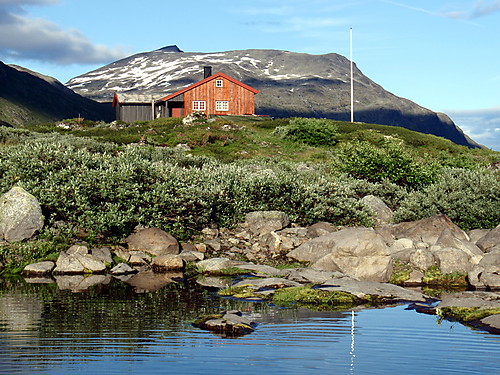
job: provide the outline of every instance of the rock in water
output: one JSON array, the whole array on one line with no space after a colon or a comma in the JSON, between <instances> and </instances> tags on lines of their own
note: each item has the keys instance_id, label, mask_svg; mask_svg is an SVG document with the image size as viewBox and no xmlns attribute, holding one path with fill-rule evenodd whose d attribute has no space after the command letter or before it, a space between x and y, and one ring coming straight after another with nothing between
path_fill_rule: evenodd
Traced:
<instances>
[{"instance_id":1,"label":"rock in water","mask_svg":"<svg viewBox=\"0 0 500 375\"><path fill-rule=\"evenodd\" d=\"M35 233L43 228L44 223L44 219L40 205L37 199L20 187L16 186L0 197L0 239L4 239L9 242L20 241L31 238Z\"/></svg>"},{"instance_id":2,"label":"rock in water","mask_svg":"<svg viewBox=\"0 0 500 375\"><path fill-rule=\"evenodd\" d=\"M129 236L125 239L129 250L135 250L144 251L155 256L170 254L178 255L180 248L179 244L175 238L166 232L157 228L149 228L140 231Z\"/></svg>"}]
</instances>

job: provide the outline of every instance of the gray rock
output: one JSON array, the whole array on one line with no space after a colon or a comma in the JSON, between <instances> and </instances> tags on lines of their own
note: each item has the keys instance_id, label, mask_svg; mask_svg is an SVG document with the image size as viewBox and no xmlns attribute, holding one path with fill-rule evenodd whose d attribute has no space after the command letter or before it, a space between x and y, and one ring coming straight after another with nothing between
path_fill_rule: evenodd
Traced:
<instances>
[{"instance_id":1,"label":"gray rock","mask_svg":"<svg viewBox=\"0 0 500 375\"><path fill-rule=\"evenodd\" d=\"M241 311L228 311L221 314L201 318L194 322L193 325L198 328L211 331L224 337L233 337L248 334L254 331L256 323L242 315Z\"/></svg>"},{"instance_id":2,"label":"gray rock","mask_svg":"<svg viewBox=\"0 0 500 375\"><path fill-rule=\"evenodd\" d=\"M210 258L197 263L197 267L200 272L216 272L229 267L232 267L246 263L244 262L234 261L227 258Z\"/></svg>"},{"instance_id":3,"label":"gray rock","mask_svg":"<svg viewBox=\"0 0 500 375\"><path fill-rule=\"evenodd\" d=\"M319 222L310 226L307 230L307 236L311 238L314 238L322 236L330 233L335 232L338 230L336 226L330 223L326 222Z\"/></svg>"},{"instance_id":4,"label":"gray rock","mask_svg":"<svg viewBox=\"0 0 500 375\"><path fill-rule=\"evenodd\" d=\"M232 285L232 280L231 280L226 277L203 276L202 276L196 279L196 282L201 285L205 287L222 289L227 288Z\"/></svg>"},{"instance_id":5,"label":"gray rock","mask_svg":"<svg viewBox=\"0 0 500 375\"><path fill-rule=\"evenodd\" d=\"M482 319L480 322L481 328L493 334L500 334L500 314L495 314L497 315L492 315Z\"/></svg>"},{"instance_id":6,"label":"gray rock","mask_svg":"<svg viewBox=\"0 0 500 375\"><path fill-rule=\"evenodd\" d=\"M4 239L9 242L21 241L32 237L35 233L43 228L44 223L44 219L40 205L36 198L20 187L16 186L0 197L0 239Z\"/></svg>"},{"instance_id":7,"label":"gray rock","mask_svg":"<svg viewBox=\"0 0 500 375\"><path fill-rule=\"evenodd\" d=\"M30 275L37 276L49 274L50 274L55 267L55 263L51 261L44 261L42 262L34 263L26 266L23 271L23 274L27 276L32 276Z\"/></svg>"},{"instance_id":8,"label":"gray rock","mask_svg":"<svg viewBox=\"0 0 500 375\"><path fill-rule=\"evenodd\" d=\"M480 261L484 254L481 249L471 242L467 240L462 239L460 234L460 236L448 229L445 229L441 234L437 240L435 245L441 246L443 248L450 247L459 249L465 252L470 258L470 262L476 265Z\"/></svg>"},{"instance_id":9,"label":"gray rock","mask_svg":"<svg viewBox=\"0 0 500 375\"><path fill-rule=\"evenodd\" d=\"M497 246L500 246L500 225L494 229L490 231L490 232L480 239L476 243L479 248L485 252L489 252L490 250L491 249Z\"/></svg>"},{"instance_id":10,"label":"gray rock","mask_svg":"<svg viewBox=\"0 0 500 375\"><path fill-rule=\"evenodd\" d=\"M75 255L77 254L82 255L86 255L90 254L90 252L87 246L83 245L73 245L65 252L70 255Z\"/></svg>"},{"instance_id":11,"label":"gray rock","mask_svg":"<svg viewBox=\"0 0 500 375\"><path fill-rule=\"evenodd\" d=\"M391 230L392 234L396 239L403 238L408 238L413 240L413 241L426 243L430 245L434 245L445 229L449 229L453 233L459 238L463 240L468 240L468 235L456 225L445 215L436 215L431 217L412 222L405 222L393 225L385 226Z\"/></svg>"},{"instance_id":12,"label":"gray rock","mask_svg":"<svg viewBox=\"0 0 500 375\"><path fill-rule=\"evenodd\" d=\"M238 265L234 267L239 268L243 270L248 270L253 272L254 274L259 275L276 276L280 276L282 272L279 270L273 267L265 265L244 264L242 265Z\"/></svg>"},{"instance_id":13,"label":"gray rock","mask_svg":"<svg viewBox=\"0 0 500 375\"><path fill-rule=\"evenodd\" d=\"M218 252L219 251L220 251L222 247L221 245L221 241L219 238L215 238L213 239L207 240L203 243L207 246L214 251Z\"/></svg>"},{"instance_id":14,"label":"gray rock","mask_svg":"<svg viewBox=\"0 0 500 375\"><path fill-rule=\"evenodd\" d=\"M360 200L374 212L374 217L375 225L387 224L391 221L393 216L393 212L381 199L377 197L372 195L367 195Z\"/></svg>"},{"instance_id":15,"label":"gray rock","mask_svg":"<svg viewBox=\"0 0 500 375\"><path fill-rule=\"evenodd\" d=\"M96 248L91 250L90 252L93 258L109 264L113 263L111 252L110 248L104 247L102 248Z\"/></svg>"},{"instance_id":16,"label":"gray rock","mask_svg":"<svg viewBox=\"0 0 500 375\"><path fill-rule=\"evenodd\" d=\"M188 262L192 262L204 260L205 256L205 254L201 252L194 250L195 251L187 250L183 250L179 255L184 261Z\"/></svg>"},{"instance_id":17,"label":"gray rock","mask_svg":"<svg viewBox=\"0 0 500 375\"><path fill-rule=\"evenodd\" d=\"M474 292L468 291L463 292L453 293L443 293L441 296L441 301L438 306L440 308L452 306L459 307L467 307L490 308L500 308L500 293L491 292L475 291Z\"/></svg>"},{"instance_id":18,"label":"gray rock","mask_svg":"<svg viewBox=\"0 0 500 375\"><path fill-rule=\"evenodd\" d=\"M249 279L243 280L233 285L233 287L249 286L253 286L256 290L263 289L275 289L287 287L293 287L300 286L303 284L282 278L264 278L262 279Z\"/></svg>"},{"instance_id":19,"label":"gray rock","mask_svg":"<svg viewBox=\"0 0 500 375\"><path fill-rule=\"evenodd\" d=\"M106 265L100 260L94 258L90 255L84 255L76 254L72 256L76 259L76 260L80 262L84 268L85 272L98 273L103 273L106 269Z\"/></svg>"},{"instance_id":20,"label":"gray rock","mask_svg":"<svg viewBox=\"0 0 500 375\"><path fill-rule=\"evenodd\" d=\"M294 269L288 269L281 271L283 277L289 280L305 284L308 283L317 284L322 283L333 278L338 278L345 277L345 275L339 272L323 271L310 268L298 268Z\"/></svg>"},{"instance_id":21,"label":"gray rock","mask_svg":"<svg viewBox=\"0 0 500 375\"><path fill-rule=\"evenodd\" d=\"M185 263L183 259L178 255L166 254L168 255L163 255L155 257L152 261L152 267L154 272L160 272L179 271L184 269Z\"/></svg>"},{"instance_id":22,"label":"gray rock","mask_svg":"<svg viewBox=\"0 0 500 375\"><path fill-rule=\"evenodd\" d=\"M433 252L442 273L445 274L455 272L467 273L472 270L473 264L471 261L471 257L464 251L460 249L454 248L448 247L450 248L444 248Z\"/></svg>"},{"instance_id":23,"label":"gray rock","mask_svg":"<svg viewBox=\"0 0 500 375\"><path fill-rule=\"evenodd\" d=\"M328 271L336 271L352 277L364 280L377 281L381 282L388 281L392 270L392 260L387 246L382 236L370 228L344 228L342 230L318 237L306 242L287 254L288 257L299 261L312 262L312 268Z\"/></svg>"},{"instance_id":24,"label":"gray rock","mask_svg":"<svg viewBox=\"0 0 500 375\"><path fill-rule=\"evenodd\" d=\"M421 293L392 284L362 281L345 278L343 279L334 279L327 281L320 286L319 289L331 291L342 291L350 293L360 298L364 298L368 295L378 296L387 302L426 302L430 299Z\"/></svg>"},{"instance_id":25,"label":"gray rock","mask_svg":"<svg viewBox=\"0 0 500 375\"><path fill-rule=\"evenodd\" d=\"M415 249L411 254L409 260L410 264L414 267L420 270L428 270L432 266L436 265L437 261L432 252L426 249Z\"/></svg>"},{"instance_id":26,"label":"gray rock","mask_svg":"<svg viewBox=\"0 0 500 375\"><path fill-rule=\"evenodd\" d=\"M136 270L125 263L120 263L114 267L110 270L110 274L115 275L124 275L137 273L137 270Z\"/></svg>"},{"instance_id":27,"label":"gray rock","mask_svg":"<svg viewBox=\"0 0 500 375\"><path fill-rule=\"evenodd\" d=\"M492 230L486 229L475 229L468 232L467 233L468 237L469 236L471 242L477 245L477 242L491 231Z\"/></svg>"},{"instance_id":28,"label":"gray rock","mask_svg":"<svg viewBox=\"0 0 500 375\"><path fill-rule=\"evenodd\" d=\"M247 214L245 218L245 222L248 226L251 232L258 235L275 231L280 230L288 226L290 222L288 216L284 212L278 211L258 211L256 212L252 212Z\"/></svg>"},{"instance_id":29,"label":"gray rock","mask_svg":"<svg viewBox=\"0 0 500 375\"><path fill-rule=\"evenodd\" d=\"M56 268L53 270L54 274L64 275L77 274L83 274L85 270L84 266L72 255L68 254L62 250L56 262Z\"/></svg>"},{"instance_id":30,"label":"gray rock","mask_svg":"<svg viewBox=\"0 0 500 375\"><path fill-rule=\"evenodd\" d=\"M143 251L155 256L170 254L178 255L180 247L179 244L175 238L166 232L157 228L148 228L132 234L125 239L129 250L136 250Z\"/></svg>"}]
</instances>

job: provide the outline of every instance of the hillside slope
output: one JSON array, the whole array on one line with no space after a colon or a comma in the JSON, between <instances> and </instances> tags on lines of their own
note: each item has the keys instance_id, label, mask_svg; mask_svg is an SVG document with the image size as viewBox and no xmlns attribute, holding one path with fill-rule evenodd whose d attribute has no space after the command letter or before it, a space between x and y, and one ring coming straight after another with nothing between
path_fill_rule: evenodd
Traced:
<instances>
[{"instance_id":1,"label":"hillside slope","mask_svg":"<svg viewBox=\"0 0 500 375\"><path fill-rule=\"evenodd\" d=\"M45 76L20 67L7 65L0 62L0 120L4 125L19 126L26 124L47 121L53 121L68 118L74 118L80 116L86 119L112 121L114 114L112 108L107 104L102 104L81 96L66 87L54 78Z\"/></svg>"},{"instance_id":2,"label":"hillside slope","mask_svg":"<svg viewBox=\"0 0 500 375\"><path fill-rule=\"evenodd\" d=\"M260 94L256 95L256 113L279 117L301 116L306 117L322 117L339 120L350 120L350 64L348 59L337 54L314 55L275 50L244 50L210 53L188 53L180 51L175 45L154 51L136 54L70 80L66 85L80 94L98 101L110 101L114 92L140 93L155 96L167 95L202 79L203 66L213 66L213 72L223 72L259 90ZM409 100L395 96L367 77L355 66L354 71L355 121L398 126L425 133L444 137L458 144L477 147L476 143L469 141L448 116L430 111Z\"/></svg>"}]
</instances>

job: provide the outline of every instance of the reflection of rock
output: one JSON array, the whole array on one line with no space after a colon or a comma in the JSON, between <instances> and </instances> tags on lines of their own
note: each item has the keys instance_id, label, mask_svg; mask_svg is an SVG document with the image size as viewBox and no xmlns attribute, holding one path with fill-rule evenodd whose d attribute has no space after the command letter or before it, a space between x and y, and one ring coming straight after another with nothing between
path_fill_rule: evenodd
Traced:
<instances>
[{"instance_id":1,"label":"reflection of rock","mask_svg":"<svg viewBox=\"0 0 500 375\"><path fill-rule=\"evenodd\" d=\"M182 279L183 275L182 273L162 273L158 274L151 271L147 271L145 272L141 272L135 275L126 281L126 283L134 287L136 292L140 293L145 292L152 292L156 291L177 280Z\"/></svg>"},{"instance_id":2,"label":"reflection of rock","mask_svg":"<svg viewBox=\"0 0 500 375\"><path fill-rule=\"evenodd\" d=\"M113 268L110 271L111 274L116 276L120 275L124 275L133 274L137 273L137 270L134 269L127 264L125 263L120 263Z\"/></svg>"},{"instance_id":3,"label":"reflection of rock","mask_svg":"<svg viewBox=\"0 0 500 375\"><path fill-rule=\"evenodd\" d=\"M90 275L86 277L82 275L56 275L55 278L59 289L63 290L80 291L88 289L89 287L101 284L106 284L110 282L112 276L102 275Z\"/></svg>"},{"instance_id":4,"label":"reflection of rock","mask_svg":"<svg viewBox=\"0 0 500 375\"><path fill-rule=\"evenodd\" d=\"M243 314L239 311L234 310L232 311L228 311L221 314L208 315L196 320L192 325L201 329L208 330L215 333L220 334L224 337L230 337L239 336L251 333L255 330L256 324L255 322L243 316Z\"/></svg>"},{"instance_id":5,"label":"reflection of rock","mask_svg":"<svg viewBox=\"0 0 500 375\"><path fill-rule=\"evenodd\" d=\"M210 288L216 288L221 289L229 287L232 283L233 282L232 280L225 277L206 276L202 276L196 279L196 281L199 285Z\"/></svg>"},{"instance_id":6,"label":"reflection of rock","mask_svg":"<svg viewBox=\"0 0 500 375\"><path fill-rule=\"evenodd\" d=\"M55 280L49 277L33 277L32 276L24 278L24 281L29 284L51 284L55 282Z\"/></svg>"},{"instance_id":7,"label":"reflection of rock","mask_svg":"<svg viewBox=\"0 0 500 375\"><path fill-rule=\"evenodd\" d=\"M28 295L5 292L0 295L0 320L2 328L2 331L11 332L15 332L31 330L40 324L42 309L42 304L37 298ZM17 341L23 336L18 336L16 340L16 344L19 348L22 346L22 342ZM7 337L3 334L2 339L3 340Z\"/></svg>"}]
</instances>

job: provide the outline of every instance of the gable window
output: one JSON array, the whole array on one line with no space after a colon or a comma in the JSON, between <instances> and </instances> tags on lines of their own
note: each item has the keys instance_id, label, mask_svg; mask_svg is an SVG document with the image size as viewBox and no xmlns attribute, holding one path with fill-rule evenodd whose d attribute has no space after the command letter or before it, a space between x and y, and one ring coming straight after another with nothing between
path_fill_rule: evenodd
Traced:
<instances>
[{"instance_id":1,"label":"gable window","mask_svg":"<svg viewBox=\"0 0 500 375\"><path fill-rule=\"evenodd\" d=\"M229 102L227 101L216 101L216 111L228 111L229 109Z\"/></svg>"},{"instance_id":2,"label":"gable window","mask_svg":"<svg viewBox=\"0 0 500 375\"><path fill-rule=\"evenodd\" d=\"M206 101L194 100L193 103L192 108L193 106L193 111L205 111L206 109Z\"/></svg>"},{"instance_id":3,"label":"gable window","mask_svg":"<svg viewBox=\"0 0 500 375\"><path fill-rule=\"evenodd\" d=\"M215 86L219 88L223 87L223 80L221 79L217 79L215 82Z\"/></svg>"}]
</instances>

